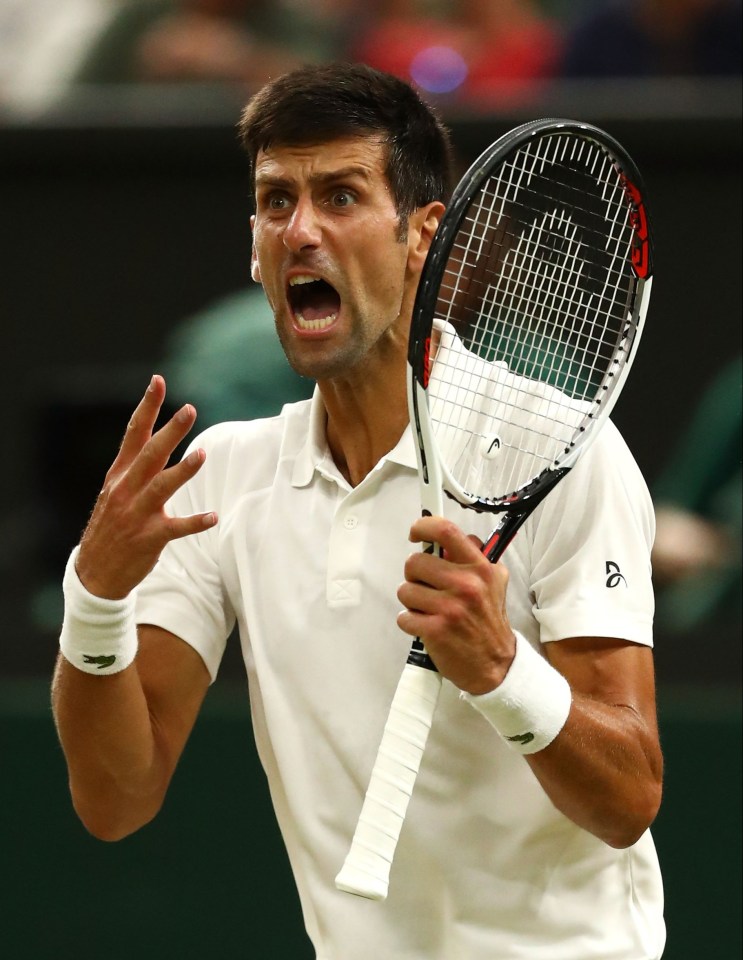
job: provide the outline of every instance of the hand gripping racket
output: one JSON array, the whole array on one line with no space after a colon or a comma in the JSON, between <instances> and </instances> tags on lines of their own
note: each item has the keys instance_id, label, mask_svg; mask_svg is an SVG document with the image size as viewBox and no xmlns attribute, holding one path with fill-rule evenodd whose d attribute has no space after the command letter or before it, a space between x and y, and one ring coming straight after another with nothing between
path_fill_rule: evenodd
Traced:
<instances>
[{"instance_id":1,"label":"hand gripping racket","mask_svg":"<svg viewBox=\"0 0 743 960\"><path fill-rule=\"evenodd\" d=\"M604 132L583 122L547 119L523 124L493 143L464 175L439 226L421 276L410 328L408 399L417 448L423 514L442 515L442 491L466 507L502 515L484 547L483 553L495 563L525 520L583 454L614 406L630 367L640 337L652 282L652 249L649 223L639 171L622 147ZM392 704L350 852L335 882L339 889L375 900L386 898L391 864L430 728L442 680L420 641L415 639Z\"/></svg>"}]
</instances>

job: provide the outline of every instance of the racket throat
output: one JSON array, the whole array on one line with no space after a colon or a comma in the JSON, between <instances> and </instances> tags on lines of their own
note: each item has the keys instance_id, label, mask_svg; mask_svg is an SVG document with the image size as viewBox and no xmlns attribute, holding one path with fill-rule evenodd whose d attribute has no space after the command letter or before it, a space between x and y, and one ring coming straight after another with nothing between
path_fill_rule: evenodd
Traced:
<instances>
[{"instance_id":1,"label":"racket throat","mask_svg":"<svg viewBox=\"0 0 743 960\"><path fill-rule=\"evenodd\" d=\"M518 515L518 518L514 517L509 517L505 519L512 521L518 519L518 524L503 522L496 528L488 539L483 545L482 552L490 562L495 563L498 561L513 538L518 529L526 519L526 515Z\"/></svg>"},{"instance_id":2,"label":"racket throat","mask_svg":"<svg viewBox=\"0 0 743 960\"><path fill-rule=\"evenodd\" d=\"M488 539L482 546L482 552L490 562L497 563L511 542L518 531L530 515L531 510L526 510L519 513L512 512L505 515Z\"/></svg>"}]
</instances>

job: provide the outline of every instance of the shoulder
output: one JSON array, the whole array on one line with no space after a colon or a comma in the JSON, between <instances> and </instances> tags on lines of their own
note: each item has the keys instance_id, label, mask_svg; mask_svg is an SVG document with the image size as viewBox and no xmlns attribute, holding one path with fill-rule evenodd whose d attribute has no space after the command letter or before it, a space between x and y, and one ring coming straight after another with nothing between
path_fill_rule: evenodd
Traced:
<instances>
[{"instance_id":1,"label":"shoulder","mask_svg":"<svg viewBox=\"0 0 743 960\"><path fill-rule=\"evenodd\" d=\"M652 502L646 481L627 444L613 422L607 421L593 443L569 473L549 495L535 513L535 522L542 536L556 536L559 529L561 536L570 538L591 535L621 528L636 530L645 545L651 544L654 533L654 516Z\"/></svg>"},{"instance_id":2,"label":"shoulder","mask_svg":"<svg viewBox=\"0 0 743 960\"><path fill-rule=\"evenodd\" d=\"M650 507L650 495L646 481L627 443L613 422L609 420L604 424L592 445L579 460L563 484L566 495L591 500L607 508L616 507L621 503L643 510Z\"/></svg>"},{"instance_id":3,"label":"shoulder","mask_svg":"<svg viewBox=\"0 0 743 960\"><path fill-rule=\"evenodd\" d=\"M626 488L640 492L649 499L649 493L645 479L626 441L614 423L610 420L605 423L591 448L577 465L575 472L583 475L584 482L599 483L603 477L612 482L617 482Z\"/></svg>"},{"instance_id":4,"label":"shoulder","mask_svg":"<svg viewBox=\"0 0 743 960\"><path fill-rule=\"evenodd\" d=\"M269 457L278 453L288 442L303 443L309 424L311 405L311 399L307 399L285 404L280 413L274 416L238 421L227 421L208 427L193 440L189 448L202 447L206 452L222 458L240 456L248 452Z\"/></svg>"},{"instance_id":5,"label":"shoulder","mask_svg":"<svg viewBox=\"0 0 743 960\"><path fill-rule=\"evenodd\" d=\"M217 488L227 496L272 485L281 460L295 458L304 446L308 435L311 401L305 400L285 405L279 415L255 420L225 422L210 427L194 438L186 452L200 448L206 452L206 462L196 478L203 487Z\"/></svg>"}]
</instances>

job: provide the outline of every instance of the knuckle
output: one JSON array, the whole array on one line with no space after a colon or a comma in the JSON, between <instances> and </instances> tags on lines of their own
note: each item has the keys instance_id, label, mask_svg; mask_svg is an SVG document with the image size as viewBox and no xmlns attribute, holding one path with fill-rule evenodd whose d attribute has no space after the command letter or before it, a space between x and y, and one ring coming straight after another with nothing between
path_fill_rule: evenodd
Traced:
<instances>
[{"instance_id":1,"label":"knuckle","mask_svg":"<svg viewBox=\"0 0 743 960\"><path fill-rule=\"evenodd\" d=\"M415 580L415 573L420 555L419 553L413 553L408 556L404 564L404 573L406 580Z\"/></svg>"},{"instance_id":2,"label":"knuckle","mask_svg":"<svg viewBox=\"0 0 743 960\"><path fill-rule=\"evenodd\" d=\"M162 473L157 473L152 479L149 484L149 492L154 499L159 502L168 498L168 491L165 479L165 475Z\"/></svg>"},{"instance_id":3,"label":"knuckle","mask_svg":"<svg viewBox=\"0 0 743 960\"><path fill-rule=\"evenodd\" d=\"M473 578L469 577L462 580L459 589L459 594L462 604L466 607L473 607L479 604L482 596L479 582Z\"/></svg>"},{"instance_id":4,"label":"knuckle","mask_svg":"<svg viewBox=\"0 0 743 960\"><path fill-rule=\"evenodd\" d=\"M138 458L145 464L149 464L158 459L157 452L157 445L154 437L148 440L142 447L138 454Z\"/></svg>"},{"instance_id":5,"label":"knuckle","mask_svg":"<svg viewBox=\"0 0 743 960\"><path fill-rule=\"evenodd\" d=\"M172 487L166 474L162 472L155 474L148 484L148 499L151 503L158 504L162 504L169 499L172 492Z\"/></svg>"},{"instance_id":6,"label":"knuckle","mask_svg":"<svg viewBox=\"0 0 743 960\"><path fill-rule=\"evenodd\" d=\"M448 624L454 624L460 619L462 610L462 604L458 598L448 597L444 597L441 601L439 609L439 615L442 621Z\"/></svg>"},{"instance_id":7,"label":"knuckle","mask_svg":"<svg viewBox=\"0 0 743 960\"><path fill-rule=\"evenodd\" d=\"M456 523L447 518L443 518L440 522L441 539L450 540L460 534L460 530Z\"/></svg>"},{"instance_id":8,"label":"knuckle","mask_svg":"<svg viewBox=\"0 0 743 960\"><path fill-rule=\"evenodd\" d=\"M508 569L504 563L497 563L492 568L494 572L494 581L496 585L505 589L509 582L510 575Z\"/></svg>"},{"instance_id":9,"label":"knuckle","mask_svg":"<svg viewBox=\"0 0 743 960\"><path fill-rule=\"evenodd\" d=\"M100 509L113 508L117 510L121 510L129 499L128 492L122 479L114 476L107 481L98 499L98 504L100 504Z\"/></svg>"},{"instance_id":10,"label":"knuckle","mask_svg":"<svg viewBox=\"0 0 743 960\"><path fill-rule=\"evenodd\" d=\"M136 432L139 428L141 420L140 421L139 411L135 410L130 417L126 429L127 432Z\"/></svg>"},{"instance_id":11,"label":"knuckle","mask_svg":"<svg viewBox=\"0 0 743 960\"><path fill-rule=\"evenodd\" d=\"M411 585L407 580L399 585L397 592L397 598L408 609L412 606L413 594L413 589Z\"/></svg>"}]
</instances>

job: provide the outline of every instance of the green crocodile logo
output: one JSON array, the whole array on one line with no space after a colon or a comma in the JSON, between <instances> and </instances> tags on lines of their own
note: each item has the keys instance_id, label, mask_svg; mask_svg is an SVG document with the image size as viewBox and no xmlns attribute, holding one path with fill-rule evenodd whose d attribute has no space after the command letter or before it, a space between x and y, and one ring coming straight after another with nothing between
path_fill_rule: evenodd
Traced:
<instances>
[{"instance_id":1,"label":"green crocodile logo","mask_svg":"<svg viewBox=\"0 0 743 960\"><path fill-rule=\"evenodd\" d=\"M525 745L531 742L534 738L534 734L531 732L527 732L519 735L505 737L509 742L517 742Z\"/></svg>"},{"instance_id":2,"label":"green crocodile logo","mask_svg":"<svg viewBox=\"0 0 743 960\"><path fill-rule=\"evenodd\" d=\"M95 664L99 670L105 669L113 665L116 659L116 655L101 655L95 656L87 655L83 655L83 659L86 664Z\"/></svg>"}]
</instances>

